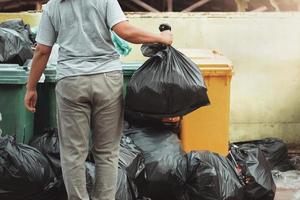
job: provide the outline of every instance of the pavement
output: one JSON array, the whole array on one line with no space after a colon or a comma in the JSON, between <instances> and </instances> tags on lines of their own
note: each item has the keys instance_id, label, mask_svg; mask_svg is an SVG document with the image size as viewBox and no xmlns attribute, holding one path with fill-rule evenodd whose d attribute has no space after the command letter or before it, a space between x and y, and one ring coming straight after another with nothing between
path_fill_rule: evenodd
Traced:
<instances>
[{"instance_id":1,"label":"pavement","mask_svg":"<svg viewBox=\"0 0 300 200\"><path fill-rule=\"evenodd\" d=\"M300 200L300 190L290 189L285 189L277 188L275 198L274 200Z\"/></svg>"}]
</instances>

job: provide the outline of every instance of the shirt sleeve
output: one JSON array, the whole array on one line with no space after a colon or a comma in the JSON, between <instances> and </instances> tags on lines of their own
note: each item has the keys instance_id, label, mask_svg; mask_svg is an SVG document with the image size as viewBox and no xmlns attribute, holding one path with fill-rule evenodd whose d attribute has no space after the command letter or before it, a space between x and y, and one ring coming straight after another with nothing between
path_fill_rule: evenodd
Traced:
<instances>
[{"instance_id":1,"label":"shirt sleeve","mask_svg":"<svg viewBox=\"0 0 300 200\"><path fill-rule=\"evenodd\" d=\"M48 46L53 46L56 41L57 36L53 25L51 22L50 17L46 11L44 11L42 15L38 30L38 31L36 39L37 43L42 44Z\"/></svg>"},{"instance_id":2,"label":"shirt sleeve","mask_svg":"<svg viewBox=\"0 0 300 200\"><path fill-rule=\"evenodd\" d=\"M106 20L108 25L111 30L113 26L123 21L127 21L127 19L119 4L117 0L107 0L107 4L106 15L107 19Z\"/></svg>"}]
</instances>

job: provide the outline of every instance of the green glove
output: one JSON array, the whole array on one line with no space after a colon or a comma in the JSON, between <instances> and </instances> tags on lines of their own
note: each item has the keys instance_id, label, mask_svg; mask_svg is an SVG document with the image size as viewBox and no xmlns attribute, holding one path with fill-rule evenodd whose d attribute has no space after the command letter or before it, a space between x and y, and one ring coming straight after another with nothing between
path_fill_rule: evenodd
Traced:
<instances>
[{"instance_id":1,"label":"green glove","mask_svg":"<svg viewBox=\"0 0 300 200\"><path fill-rule=\"evenodd\" d=\"M128 42L119 37L116 33L112 32L111 33L111 37L115 47L118 53L123 56L126 56L131 52L132 48L130 47Z\"/></svg>"}]
</instances>

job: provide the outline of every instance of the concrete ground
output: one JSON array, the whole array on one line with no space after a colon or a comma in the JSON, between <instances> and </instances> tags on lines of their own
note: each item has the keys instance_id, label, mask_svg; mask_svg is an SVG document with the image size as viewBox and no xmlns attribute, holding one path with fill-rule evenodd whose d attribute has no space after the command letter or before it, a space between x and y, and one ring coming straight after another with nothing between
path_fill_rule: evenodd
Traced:
<instances>
[{"instance_id":1,"label":"concrete ground","mask_svg":"<svg viewBox=\"0 0 300 200\"><path fill-rule=\"evenodd\" d=\"M300 200L300 190L286 189L277 188L276 193L275 200Z\"/></svg>"}]
</instances>

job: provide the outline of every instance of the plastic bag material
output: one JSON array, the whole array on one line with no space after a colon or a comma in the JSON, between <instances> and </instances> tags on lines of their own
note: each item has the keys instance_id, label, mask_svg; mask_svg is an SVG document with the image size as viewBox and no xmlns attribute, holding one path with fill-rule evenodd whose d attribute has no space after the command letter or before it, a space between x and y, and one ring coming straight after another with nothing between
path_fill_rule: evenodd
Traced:
<instances>
[{"instance_id":1,"label":"plastic bag material","mask_svg":"<svg viewBox=\"0 0 300 200\"><path fill-rule=\"evenodd\" d=\"M6 136L0 138L0 200L26 200L33 196L41 193L48 187L50 183L54 181L54 175L48 162L46 158L36 149L27 145L23 144L17 144L15 140L12 136Z\"/></svg>"},{"instance_id":2,"label":"plastic bag material","mask_svg":"<svg viewBox=\"0 0 300 200\"><path fill-rule=\"evenodd\" d=\"M132 139L126 136L122 136L121 140L120 145L118 168L117 190L116 195L116 200L135 200L139 198L139 193L135 181L138 176L142 173L145 167L144 161L144 157L141 149L140 149L133 143Z\"/></svg>"},{"instance_id":3,"label":"plastic bag material","mask_svg":"<svg viewBox=\"0 0 300 200\"><path fill-rule=\"evenodd\" d=\"M271 169L264 155L261 150L257 147L258 148L252 148L254 147L249 148L246 146L239 146L231 145L230 151L231 153L228 157L231 161L241 169L241 173L245 184L245 200L273 200L275 196L276 186L272 177Z\"/></svg>"},{"instance_id":4,"label":"plastic bag material","mask_svg":"<svg viewBox=\"0 0 300 200\"><path fill-rule=\"evenodd\" d=\"M144 169L145 167L144 160L144 156L141 149L136 146L130 137L123 135L121 138L120 142L119 155L118 168L122 169L126 171L127 176L133 179L137 178ZM95 163L94 157L93 156L91 151L88 156L87 162L88 161L94 163Z\"/></svg>"},{"instance_id":5,"label":"plastic bag material","mask_svg":"<svg viewBox=\"0 0 300 200\"><path fill-rule=\"evenodd\" d=\"M42 192L35 194L29 197L20 197L20 199L13 199L16 200L54 200L52 199L59 200L66 200L68 199L66 191L61 189L58 185L56 181L53 181L55 182L49 184ZM60 186L60 183L59 184Z\"/></svg>"},{"instance_id":6,"label":"plastic bag material","mask_svg":"<svg viewBox=\"0 0 300 200\"><path fill-rule=\"evenodd\" d=\"M290 160L291 165L296 169L294 170L300 170L300 156L293 156Z\"/></svg>"},{"instance_id":7,"label":"plastic bag material","mask_svg":"<svg viewBox=\"0 0 300 200\"><path fill-rule=\"evenodd\" d=\"M138 199L139 195L137 187L134 181L130 178L129 178L127 173L125 169L119 168L118 169L117 188L117 190L115 200L134 200Z\"/></svg>"},{"instance_id":8,"label":"plastic bag material","mask_svg":"<svg viewBox=\"0 0 300 200\"><path fill-rule=\"evenodd\" d=\"M202 162L206 162L208 163L215 168L215 170L217 174L217 183L216 187L217 195L220 197L215 199L232 200L237 200L244 199L244 185L240 180L235 171L235 169L231 162L226 158L215 153L210 152L206 151L200 151L198 152L194 152L190 153L190 157L189 160L195 159L196 157L196 162L199 158ZM206 194L206 199L210 195L207 193ZM199 182L201 182L201 179L199 179ZM193 175L196 177L198 176Z\"/></svg>"},{"instance_id":9,"label":"plastic bag material","mask_svg":"<svg viewBox=\"0 0 300 200\"><path fill-rule=\"evenodd\" d=\"M59 143L58 132L56 128L52 128L50 129L46 129L43 134L31 142L30 145L34 147L44 154L43 155L48 159L48 160L57 178L58 177L62 177L62 172L60 158L60 152Z\"/></svg>"},{"instance_id":10,"label":"plastic bag material","mask_svg":"<svg viewBox=\"0 0 300 200\"><path fill-rule=\"evenodd\" d=\"M272 170L286 171L295 169L291 163L290 162L288 155L288 150L287 146L281 139L275 138L267 138L262 140L246 141L247 142L233 143L236 145L247 148L257 148L257 147L262 151L266 158Z\"/></svg>"},{"instance_id":11,"label":"plastic bag material","mask_svg":"<svg viewBox=\"0 0 300 200\"><path fill-rule=\"evenodd\" d=\"M119 161L119 168L126 170L126 174L129 178L133 179L137 178L144 169L145 167L144 161L144 157L141 149L138 148L133 142L131 138L124 136L122 136L120 144Z\"/></svg>"},{"instance_id":12,"label":"plastic bag material","mask_svg":"<svg viewBox=\"0 0 300 200\"><path fill-rule=\"evenodd\" d=\"M148 127L160 127L164 129L167 129L179 135L180 134L181 124L181 119L177 122L169 123L163 122L162 119L155 118L143 115L142 113L131 112L131 111L125 109L125 112L124 117L126 121L127 122L131 124L135 124L139 126Z\"/></svg>"},{"instance_id":13,"label":"plastic bag material","mask_svg":"<svg viewBox=\"0 0 300 200\"><path fill-rule=\"evenodd\" d=\"M277 188L284 189L300 190L300 171L294 170L283 172L281 172L277 170L273 170L272 173L275 183Z\"/></svg>"},{"instance_id":14,"label":"plastic bag material","mask_svg":"<svg viewBox=\"0 0 300 200\"><path fill-rule=\"evenodd\" d=\"M30 145L36 148L41 151L48 160L54 172L55 172L56 178L55 184L54 184L49 188L44 191L44 196L49 195L60 196L62 200L67 199L66 197L65 199L66 193L62 175L62 171L60 158L60 154L59 141L58 132L56 128L51 128L45 130L43 135L38 137L31 142ZM86 174L86 184L87 190L89 195L91 195L95 182L95 167L94 163L89 162L85 162Z\"/></svg>"},{"instance_id":15,"label":"plastic bag material","mask_svg":"<svg viewBox=\"0 0 300 200\"><path fill-rule=\"evenodd\" d=\"M95 165L93 163L89 162L85 162L86 174L86 185L89 196L91 197L91 193L92 194L96 179L95 176L96 176L95 171Z\"/></svg>"},{"instance_id":16,"label":"plastic bag material","mask_svg":"<svg viewBox=\"0 0 300 200\"><path fill-rule=\"evenodd\" d=\"M119 54L119 55L123 56L127 56L131 52L132 48L130 47L128 42L119 37L116 33L112 31L111 33L111 37L113 42L116 49Z\"/></svg>"},{"instance_id":17,"label":"plastic bag material","mask_svg":"<svg viewBox=\"0 0 300 200\"><path fill-rule=\"evenodd\" d=\"M229 160L217 154L206 151L193 151L189 153L179 162L175 172L173 173L172 177L174 185L174 190L176 193L176 199L181 200L195 200L199 199L204 200L241 200L244 196L244 192L243 185L240 181L235 172L234 168Z\"/></svg>"},{"instance_id":18,"label":"plastic bag material","mask_svg":"<svg viewBox=\"0 0 300 200\"><path fill-rule=\"evenodd\" d=\"M119 157L118 168L117 187L116 196L116 200L137 200L140 196L135 181L138 176L142 173L145 167L143 154L141 150L134 144L131 138L124 136L122 136L120 143ZM89 161L95 162L93 157L91 153L89 155ZM87 187L89 192L89 185L92 185L87 182Z\"/></svg>"},{"instance_id":19,"label":"plastic bag material","mask_svg":"<svg viewBox=\"0 0 300 200\"><path fill-rule=\"evenodd\" d=\"M5 28L12 29L16 31L21 34L24 39L30 44L33 45L34 42L35 44L35 40L33 35L29 24L25 24L22 19L13 19L1 23L0 26L1 28Z\"/></svg>"},{"instance_id":20,"label":"plastic bag material","mask_svg":"<svg viewBox=\"0 0 300 200\"><path fill-rule=\"evenodd\" d=\"M32 59L33 55L33 52L31 48L31 44L19 33L16 31L12 29L4 28L0 28L0 63L7 63L23 65L28 59Z\"/></svg>"},{"instance_id":21,"label":"plastic bag material","mask_svg":"<svg viewBox=\"0 0 300 200\"><path fill-rule=\"evenodd\" d=\"M60 177L52 184L47 188L40 194L39 195L32 198L27 200L54 200L52 199L59 200L68 200L67 192L66 191L62 177ZM94 163L86 162L85 161L86 175L86 186L88 193L89 197L91 198L92 193L95 183L95 167Z\"/></svg>"},{"instance_id":22,"label":"plastic bag material","mask_svg":"<svg viewBox=\"0 0 300 200\"><path fill-rule=\"evenodd\" d=\"M125 104L127 109L133 112L137 112L146 115L157 118L172 117L182 116L191 112L202 106L205 106L209 104L205 82L199 69L190 59L174 48L170 46L166 46L158 44L154 44L150 45L142 45L142 53L147 56L151 56L133 75L127 87L127 91L125 99L126 103Z\"/></svg>"},{"instance_id":23,"label":"plastic bag material","mask_svg":"<svg viewBox=\"0 0 300 200\"><path fill-rule=\"evenodd\" d=\"M124 130L124 134L132 139L135 144L142 150L145 160L145 169L144 174L142 174L137 182L138 187L142 195L149 197L154 200L159 200L163 199L165 200L172 199L172 200L176 199L175 193L171 186L172 180L170 176L177 166L179 161L184 155L180 142L177 135L168 129L164 129L160 127L147 127L131 126Z\"/></svg>"}]
</instances>

